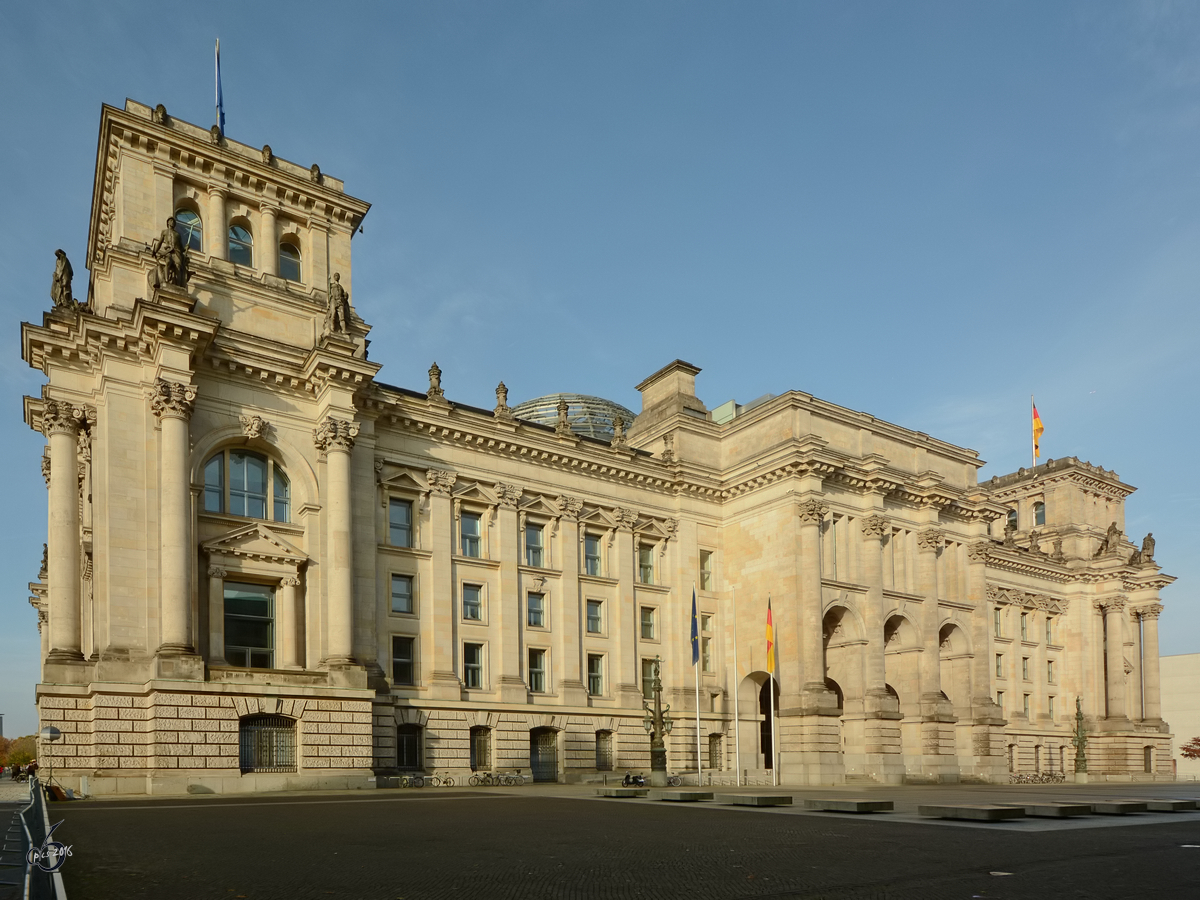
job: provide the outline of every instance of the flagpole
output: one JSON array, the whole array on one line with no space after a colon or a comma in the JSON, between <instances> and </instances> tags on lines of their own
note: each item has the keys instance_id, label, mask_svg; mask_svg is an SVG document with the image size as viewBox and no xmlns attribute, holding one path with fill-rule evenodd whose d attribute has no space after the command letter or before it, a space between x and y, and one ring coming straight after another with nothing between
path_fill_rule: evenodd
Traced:
<instances>
[{"instance_id":1,"label":"flagpole","mask_svg":"<svg viewBox=\"0 0 1200 900\"><path fill-rule=\"evenodd\" d=\"M774 666L770 666L772 670L769 674L770 721L772 758L772 772L773 786L778 786L779 782L778 769L778 742L776 730L775 704L774 697L775 679ZM774 642L775 631L774 624L772 619L772 638ZM775 653L776 661L779 653ZM777 640L774 646L777 650ZM770 608L770 595L769 597L769 610Z\"/></svg>"},{"instance_id":2,"label":"flagpole","mask_svg":"<svg viewBox=\"0 0 1200 900\"><path fill-rule=\"evenodd\" d=\"M737 620L735 592L731 588L730 601L731 612L732 618L734 651L733 656L734 668L733 689L734 697L735 727L735 784L740 787L741 783L740 748L740 721L739 702L740 672L738 664L737 639Z\"/></svg>"},{"instance_id":3,"label":"flagpole","mask_svg":"<svg viewBox=\"0 0 1200 900\"><path fill-rule=\"evenodd\" d=\"M699 675L701 662L698 654L694 662L695 678L696 731L698 778L698 786L703 786L703 769L701 745L700 702ZM696 590L695 583L693 583L693 616L694 622L693 626L696 630L698 643L703 640L699 633L698 613L696 607Z\"/></svg>"},{"instance_id":4,"label":"flagpole","mask_svg":"<svg viewBox=\"0 0 1200 900\"><path fill-rule=\"evenodd\" d=\"M1033 414L1036 409L1036 405L1034 396L1031 392L1031 416L1030 420L1031 432L1031 468L1036 469L1037 450L1036 446L1037 438L1035 430L1034 418Z\"/></svg>"},{"instance_id":5,"label":"flagpole","mask_svg":"<svg viewBox=\"0 0 1200 900\"><path fill-rule=\"evenodd\" d=\"M215 117L214 121L219 127L220 121L220 99L219 76L219 39L217 37L214 60L214 97Z\"/></svg>"}]
</instances>

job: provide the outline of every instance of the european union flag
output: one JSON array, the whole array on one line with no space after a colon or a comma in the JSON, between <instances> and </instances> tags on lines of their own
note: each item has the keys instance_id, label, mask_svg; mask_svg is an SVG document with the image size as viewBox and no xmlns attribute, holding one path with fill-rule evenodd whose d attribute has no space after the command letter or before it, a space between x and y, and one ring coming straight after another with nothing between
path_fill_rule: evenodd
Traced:
<instances>
[{"instance_id":1,"label":"european union flag","mask_svg":"<svg viewBox=\"0 0 1200 900\"><path fill-rule=\"evenodd\" d=\"M699 630L697 610L697 601L695 588L693 588L691 628L692 662L694 666L699 662L700 656L700 647Z\"/></svg>"}]
</instances>

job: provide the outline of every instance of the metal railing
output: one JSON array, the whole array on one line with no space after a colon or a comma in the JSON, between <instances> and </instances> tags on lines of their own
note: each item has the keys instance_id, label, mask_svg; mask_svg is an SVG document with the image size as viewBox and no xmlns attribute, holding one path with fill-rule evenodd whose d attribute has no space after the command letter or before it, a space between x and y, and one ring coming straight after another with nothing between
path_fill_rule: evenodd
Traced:
<instances>
[{"instance_id":1,"label":"metal railing","mask_svg":"<svg viewBox=\"0 0 1200 900\"><path fill-rule=\"evenodd\" d=\"M50 822L46 801L45 789L40 779L36 775L30 778L30 802L20 813L20 818L25 835L25 890L24 897L28 900L67 900L61 873L57 870L56 861L61 865L57 849L61 845L56 842L51 843L54 827Z\"/></svg>"}]
</instances>

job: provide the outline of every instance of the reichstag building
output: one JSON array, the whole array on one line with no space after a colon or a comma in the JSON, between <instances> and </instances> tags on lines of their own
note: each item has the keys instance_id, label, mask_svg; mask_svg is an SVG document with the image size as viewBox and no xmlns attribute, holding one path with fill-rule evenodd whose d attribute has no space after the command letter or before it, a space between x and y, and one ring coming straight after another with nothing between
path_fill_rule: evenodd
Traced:
<instances>
[{"instance_id":1,"label":"reichstag building","mask_svg":"<svg viewBox=\"0 0 1200 900\"><path fill-rule=\"evenodd\" d=\"M43 665L36 695L41 721L64 732L40 757L64 783L97 795L370 787L403 772L520 771L538 781L574 782L650 767L643 703L658 658L674 727L667 739L668 768L731 783L738 765L751 781L792 784L1008 781L1010 773L1074 772L1077 701L1091 779L1171 779L1170 733L1159 712L1159 591L1172 581L1153 560L1153 537L1134 545L1124 534L1124 503L1134 489L1110 470L1070 457L980 483L978 453L797 391L711 406L697 395L697 367L677 359L640 381L641 410L566 392L511 405L502 383L493 409L471 408L446 395L435 363L426 386L389 386L367 354L369 325L354 312L351 240L369 209L332 176L131 101L102 109L84 278L59 251L49 312L20 328L23 358L47 377L41 396L24 398L25 423L46 437L47 552L30 594L38 613ZM774 617L778 677L769 678L764 637L769 594ZM692 584L697 593L699 691L692 661Z\"/></svg>"}]
</instances>

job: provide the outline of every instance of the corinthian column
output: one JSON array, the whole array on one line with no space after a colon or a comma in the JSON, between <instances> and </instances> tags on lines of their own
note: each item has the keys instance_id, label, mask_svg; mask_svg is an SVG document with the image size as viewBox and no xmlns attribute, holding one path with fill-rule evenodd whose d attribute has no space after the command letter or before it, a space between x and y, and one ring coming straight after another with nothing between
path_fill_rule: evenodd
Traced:
<instances>
[{"instance_id":1,"label":"corinthian column","mask_svg":"<svg viewBox=\"0 0 1200 900\"><path fill-rule=\"evenodd\" d=\"M353 602L350 467L351 453L360 428L356 423L327 416L313 432L316 448L326 455L329 538L329 558L326 663L333 666L353 664Z\"/></svg>"},{"instance_id":2,"label":"corinthian column","mask_svg":"<svg viewBox=\"0 0 1200 900\"><path fill-rule=\"evenodd\" d=\"M44 403L41 428L50 443L48 557L50 648L47 659L57 661L81 660L80 551L80 531L77 474L77 434L84 417L84 410L71 404L47 399Z\"/></svg>"},{"instance_id":3,"label":"corinthian column","mask_svg":"<svg viewBox=\"0 0 1200 900\"><path fill-rule=\"evenodd\" d=\"M1148 721L1157 721L1161 719L1158 619L1163 609L1162 605L1156 603L1138 610L1142 621L1142 665L1144 700L1144 719Z\"/></svg>"},{"instance_id":4,"label":"corinthian column","mask_svg":"<svg viewBox=\"0 0 1200 900\"><path fill-rule=\"evenodd\" d=\"M822 588L820 538L821 523L828 511L828 506L819 500L809 499L798 504L797 510L800 520L799 539L801 559L799 577L800 613L796 622L798 633L794 646L799 648L803 672L802 690L804 695L803 707L821 706L821 700L827 692L824 680L824 656L822 624Z\"/></svg>"},{"instance_id":5,"label":"corinthian column","mask_svg":"<svg viewBox=\"0 0 1200 900\"><path fill-rule=\"evenodd\" d=\"M990 717L999 713L993 710L994 703L991 688L992 670L991 663L993 659L991 625L987 595L987 562L990 554L991 542L984 540L972 543L968 548L968 599L973 605L971 616L972 643L974 651L971 667L972 695L971 700L976 718L985 713Z\"/></svg>"},{"instance_id":6,"label":"corinthian column","mask_svg":"<svg viewBox=\"0 0 1200 900\"><path fill-rule=\"evenodd\" d=\"M1103 612L1106 632L1107 696L1107 719L1112 720L1126 719L1126 693L1125 689L1123 617L1127 599L1124 594L1116 597L1101 601L1097 605Z\"/></svg>"},{"instance_id":7,"label":"corinthian column","mask_svg":"<svg viewBox=\"0 0 1200 900\"><path fill-rule=\"evenodd\" d=\"M876 513L861 520L863 575L867 590L864 607L864 616L867 642L865 663L866 691L870 711L875 712L882 708L883 700L887 695L885 678L884 641L884 613L882 555L882 540L890 531L890 524L886 518Z\"/></svg>"},{"instance_id":8,"label":"corinthian column","mask_svg":"<svg viewBox=\"0 0 1200 900\"><path fill-rule=\"evenodd\" d=\"M197 389L191 386L159 378L155 381L151 396L152 411L160 419L161 435L160 512L161 643L158 652L163 655L194 654L191 628L189 563L191 552L189 537L191 496L188 472L189 450L189 422Z\"/></svg>"},{"instance_id":9,"label":"corinthian column","mask_svg":"<svg viewBox=\"0 0 1200 900\"><path fill-rule=\"evenodd\" d=\"M922 626L924 644L920 659L920 687L923 703L928 702L936 705L940 700L940 655L937 557L938 551L943 544L943 532L936 528L926 528L918 533L918 558L919 590L924 599L922 605Z\"/></svg>"}]
</instances>

